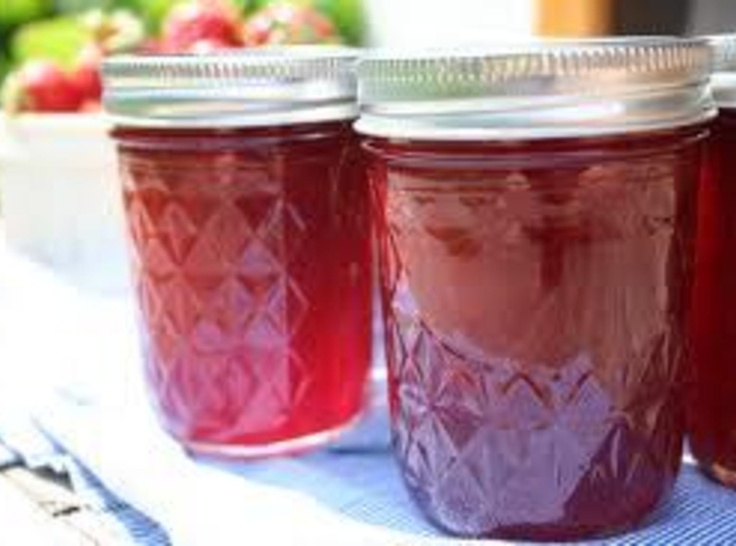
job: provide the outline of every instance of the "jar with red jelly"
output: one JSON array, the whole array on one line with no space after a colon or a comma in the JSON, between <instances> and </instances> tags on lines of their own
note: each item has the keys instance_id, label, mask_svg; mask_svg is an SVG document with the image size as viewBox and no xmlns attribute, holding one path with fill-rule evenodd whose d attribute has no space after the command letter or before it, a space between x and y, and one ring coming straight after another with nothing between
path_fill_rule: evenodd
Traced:
<instances>
[{"instance_id":1,"label":"jar with red jelly","mask_svg":"<svg viewBox=\"0 0 736 546\"><path fill-rule=\"evenodd\" d=\"M118 57L104 65L105 105L113 119L132 251L147 381L164 427L192 453L239 457L255 457L294 452L325 443L356 420L362 408L370 356L371 324L371 243L368 189L352 124L357 113L353 50L303 47L220 54Z\"/></svg>"},{"instance_id":2,"label":"jar with red jelly","mask_svg":"<svg viewBox=\"0 0 736 546\"><path fill-rule=\"evenodd\" d=\"M686 326L691 291L696 199L703 146L714 109L707 85L710 54L704 42L640 38L576 42L555 41L467 52L393 55L389 52L370 54L358 67L361 114L356 130L364 135L379 247L394 448L408 489L426 516L441 529L462 536L545 540L578 539L614 534L640 524L670 493L680 466L684 428L683 390L687 359Z\"/></svg>"},{"instance_id":3,"label":"jar with red jelly","mask_svg":"<svg viewBox=\"0 0 736 546\"><path fill-rule=\"evenodd\" d=\"M692 326L692 377L688 391L688 438L692 453L705 473L724 484L736 489L736 344L736 214L736 116L736 35L714 37L709 40L714 50L715 62L712 87L718 111L712 130L703 184L699 197L699 207L695 283Z\"/></svg>"}]
</instances>

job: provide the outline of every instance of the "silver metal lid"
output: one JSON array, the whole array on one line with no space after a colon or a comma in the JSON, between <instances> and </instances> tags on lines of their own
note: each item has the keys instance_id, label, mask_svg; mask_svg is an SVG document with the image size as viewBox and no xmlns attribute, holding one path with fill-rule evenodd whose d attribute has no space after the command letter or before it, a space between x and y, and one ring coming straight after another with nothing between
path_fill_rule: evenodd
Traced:
<instances>
[{"instance_id":1,"label":"silver metal lid","mask_svg":"<svg viewBox=\"0 0 736 546\"><path fill-rule=\"evenodd\" d=\"M708 85L712 56L706 41L662 37L571 41L552 40L518 44L506 44L480 50L402 54L379 52L367 55L358 65L359 99L362 110L356 128L362 133L387 137L425 139L521 139L595 135L651 130L692 124L710 118L715 112Z\"/></svg>"},{"instance_id":2,"label":"silver metal lid","mask_svg":"<svg viewBox=\"0 0 736 546\"><path fill-rule=\"evenodd\" d=\"M118 125L172 128L252 127L357 118L356 89L354 69L357 50L330 46L285 46L281 47L236 50L194 55L129 55L112 57L104 61L102 72L104 90L103 101L106 111Z\"/></svg>"},{"instance_id":3,"label":"silver metal lid","mask_svg":"<svg viewBox=\"0 0 736 546\"><path fill-rule=\"evenodd\" d=\"M713 50L714 62L713 74L711 80L713 94L717 104L721 107L736 107L736 34L726 34L706 37Z\"/></svg>"}]
</instances>

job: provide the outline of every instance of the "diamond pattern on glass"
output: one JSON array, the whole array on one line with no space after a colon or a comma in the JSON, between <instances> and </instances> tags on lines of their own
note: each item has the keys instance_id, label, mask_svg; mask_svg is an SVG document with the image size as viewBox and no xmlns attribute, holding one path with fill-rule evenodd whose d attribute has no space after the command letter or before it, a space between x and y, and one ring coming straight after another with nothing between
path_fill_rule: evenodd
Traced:
<instances>
[{"instance_id":1,"label":"diamond pattern on glass","mask_svg":"<svg viewBox=\"0 0 736 546\"><path fill-rule=\"evenodd\" d=\"M133 270L136 275L148 382L164 425L179 441L198 452L251 456L294 449L313 440L314 435L338 430L354 419L364 403L365 383L370 362L371 245L368 187L358 159L358 143L348 121L282 127L191 131L135 129L116 130L132 247Z\"/></svg>"},{"instance_id":2,"label":"diamond pattern on glass","mask_svg":"<svg viewBox=\"0 0 736 546\"><path fill-rule=\"evenodd\" d=\"M577 496L600 487L617 494L644 497L641 502L654 502L658 488L651 489L651 475L666 472L666 460L661 460L660 436L667 436L667 430L649 426L644 430L632 429L626 419L617 417L613 400L592 371L592 362L582 357L562 368L558 374L508 371L509 362L480 362L460 357L457 349L438 339L426 325L398 314L390 318L390 347L411 347L408 351L396 350L389 354L398 409L393 421L396 446L410 488L432 516L462 534L483 534L505 526L545 524L554 521L564 522L568 503ZM658 416L665 401L660 395L648 401L648 410ZM664 447L665 454L680 449L675 445ZM671 391L663 390L667 399Z\"/></svg>"},{"instance_id":3,"label":"diamond pattern on glass","mask_svg":"<svg viewBox=\"0 0 736 546\"><path fill-rule=\"evenodd\" d=\"M149 349L159 355L152 364L165 412L193 422L215 442L222 422L231 422L230 433L240 427L246 431L277 427L288 415L293 394L307 391L303 359L289 350L289 338L297 333L309 309L309 302L295 279L286 271L285 253L293 254L300 250L295 241L303 240L307 226L294 205L285 205L281 197L264 193L211 191L197 197L201 202L193 206L186 176L156 176L154 185L146 182L153 179L134 172L130 175L144 181L126 195L129 222L136 253L142 253L138 277L142 310L151 326ZM161 366L173 368L168 372L157 370Z\"/></svg>"},{"instance_id":4,"label":"diamond pattern on glass","mask_svg":"<svg viewBox=\"0 0 736 546\"><path fill-rule=\"evenodd\" d=\"M673 430L682 430L672 403L680 381L678 355L665 353L673 344L666 329L649 332L649 338L634 348L626 361L603 371L595 355L582 352L552 366L509 357L495 359L463 338L459 330L444 333L430 326L412 290L412 271L402 261L395 242L399 236L391 225L383 245L383 294L387 316L387 347L390 368L393 434L396 449L409 489L430 517L442 526L462 535L487 535L523 527L545 529L571 529L604 527L615 521L627 522L634 514L649 511L673 481L680 449ZM606 498L604 513L586 498ZM541 316L529 319L530 328L539 328Z\"/></svg>"}]
</instances>

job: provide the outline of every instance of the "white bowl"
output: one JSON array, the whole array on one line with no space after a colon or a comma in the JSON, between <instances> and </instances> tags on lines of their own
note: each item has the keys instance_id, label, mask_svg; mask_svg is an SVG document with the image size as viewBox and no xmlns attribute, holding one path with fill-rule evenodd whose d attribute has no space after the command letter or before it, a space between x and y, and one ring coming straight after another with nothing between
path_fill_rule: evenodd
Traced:
<instances>
[{"instance_id":1,"label":"white bowl","mask_svg":"<svg viewBox=\"0 0 736 546\"><path fill-rule=\"evenodd\" d=\"M64 272L74 275L76 280L103 288L123 287L127 281L126 252L121 192L113 143L108 135L108 126L100 114L24 114L14 117L0 116L0 205L4 219L4 228L9 245L15 250Z\"/></svg>"}]
</instances>

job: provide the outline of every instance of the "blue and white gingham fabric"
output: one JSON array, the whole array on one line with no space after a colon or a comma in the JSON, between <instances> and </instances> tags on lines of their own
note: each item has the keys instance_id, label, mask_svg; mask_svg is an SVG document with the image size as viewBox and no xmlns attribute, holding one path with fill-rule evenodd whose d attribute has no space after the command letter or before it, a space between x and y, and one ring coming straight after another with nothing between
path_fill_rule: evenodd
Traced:
<instances>
[{"instance_id":1,"label":"blue and white gingham fabric","mask_svg":"<svg viewBox=\"0 0 736 546\"><path fill-rule=\"evenodd\" d=\"M440 545L483 544L477 541L464 541L444 538L422 518L408 497L391 454L388 450L354 451L350 453L323 452L300 458L276 460L253 464L229 464L190 460L161 437L156 441L157 432L145 426L140 439L149 445L151 471L157 472L163 485L179 475L192 486L178 485L169 495L188 495L177 511L164 509L165 500L151 501L147 489L158 481L144 476L120 454L120 447L132 439L124 432L110 443L98 437L97 441L81 438L79 430L88 430L92 436L95 426L75 410L66 415L58 410L45 421L68 446L100 473L100 477L127 498L145 505L182 544L239 544L235 537L254 534L267 542L269 528L281 526L287 518L292 532L274 533L268 543L287 544L299 539L308 544L435 544ZM665 545L736 544L736 493L713 484L700 473L691 462L686 462L670 501L660 508L641 529L616 538L588 543L611 545L660 544ZM249 521L249 515L265 496L273 507L258 512L259 522ZM201 510L211 510L201 528L189 518L197 518ZM140 448L127 447L133 461L140 461ZM163 465L171 465L173 478L157 471ZM341 542L339 538L347 536L356 540ZM201 483L212 480L211 486L203 487ZM333 533L322 532L331 526ZM207 537L218 537L209 543Z\"/></svg>"},{"instance_id":2,"label":"blue and white gingham fabric","mask_svg":"<svg viewBox=\"0 0 736 546\"><path fill-rule=\"evenodd\" d=\"M165 530L155 521L145 514L133 507L107 488L104 484L81 463L69 458L66 463L66 468L70 475L74 491L92 508L99 519L104 521L107 527L118 528L120 537L126 537L132 545L149 546L171 546L171 542Z\"/></svg>"},{"instance_id":3,"label":"blue and white gingham fabric","mask_svg":"<svg viewBox=\"0 0 736 546\"><path fill-rule=\"evenodd\" d=\"M162 527L145 514L137 510L121 499L107 488L83 465L66 454L63 449L48 438L30 421L17 417L11 421L7 419L0 419L0 472L12 468L24 467L33 470L51 471L57 475L68 476L74 491L85 508L94 513L99 525L111 531L123 543L144 546L170 546L171 542Z\"/></svg>"},{"instance_id":4,"label":"blue and white gingham fabric","mask_svg":"<svg viewBox=\"0 0 736 546\"><path fill-rule=\"evenodd\" d=\"M122 501L149 519L132 519L145 536L154 520L174 546L222 546L250 544L314 544L447 545L484 543L443 537L421 517L407 495L386 441L386 415L378 410L364 428L339 449L326 450L303 457L246 464L230 464L190 459L159 429L149 409L140 380L138 352L128 296L94 296L63 285L58 279L15 258L0 255L0 366L11 361L19 405L34 416L36 425L86 469L78 475L98 494ZM672 497L640 530L596 544L736 544L736 493L705 480L692 464L686 461Z\"/></svg>"}]
</instances>

